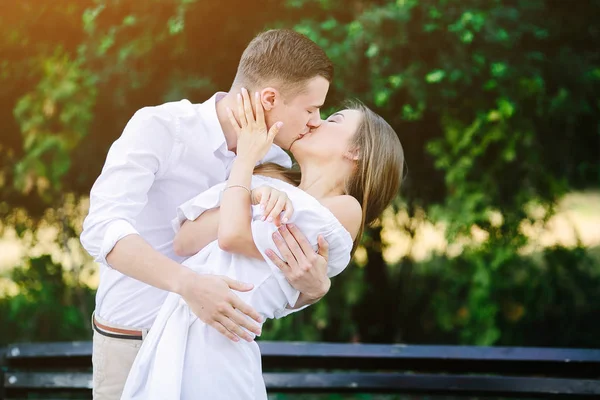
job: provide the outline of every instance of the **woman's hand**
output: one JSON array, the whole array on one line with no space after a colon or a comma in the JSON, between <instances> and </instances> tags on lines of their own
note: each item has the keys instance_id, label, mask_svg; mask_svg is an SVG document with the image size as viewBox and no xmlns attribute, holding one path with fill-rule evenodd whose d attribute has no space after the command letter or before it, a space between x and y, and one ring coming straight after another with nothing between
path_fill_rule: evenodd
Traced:
<instances>
[{"instance_id":1,"label":"woman's hand","mask_svg":"<svg viewBox=\"0 0 600 400\"><path fill-rule=\"evenodd\" d=\"M286 193L268 186L260 186L252 191L252 204L255 205L260 204L263 212L262 221L274 222L277 227L288 222L293 213L293 206Z\"/></svg>"},{"instance_id":2,"label":"woman's hand","mask_svg":"<svg viewBox=\"0 0 600 400\"><path fill-rule=\"evenodd\" d=\"M231 109L227 108L230 121L234 128L237 134L237 156L251 160L255 163L261 160L266 155L273 143L273 139L277 134L283 124L282 122L276 122L268 131L266 125L263 108L259 98L259 93L255 92L255 108L256 116L254 115L250 98L247 90L242 87L242 94L237 95L238 108L237 112L239 120L239 124Z\"/></svg>"}]
</instances>

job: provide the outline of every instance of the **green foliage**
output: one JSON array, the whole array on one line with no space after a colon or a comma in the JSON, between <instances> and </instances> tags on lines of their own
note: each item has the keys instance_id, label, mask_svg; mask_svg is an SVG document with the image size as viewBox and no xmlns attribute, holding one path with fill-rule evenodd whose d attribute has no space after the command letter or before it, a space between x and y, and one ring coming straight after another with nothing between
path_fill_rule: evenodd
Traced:
<instances>
[{"instance_id":1,"label":"green foliage","mask_svg":"<svg viewBox=\"0 0 600 400\"><path fill-rule=\"evenodd\" d=\"M471 243L474 230L485 233L485 243L468 245L458 257L440 254L421 264L406 257L397 265L385 265L380 226L367 230L364 240L367 265L353 265L337 279L328 298L303 313L272 323L264 338L308 340L341 340L500 344L597 345L597 328L588 325L600 303L594 290L598 283L596 266L582 249L546 248L538 258L523 255L530 238L521 231L524 223L542 225L553 215L556 200L569 189L598 186L600 182L600 131L599 112L600 61L597 56L600 1L590 0L574 8L568 2L477 0L312 0L266 1L257 12L255 3L239 0L225 3L187 0L125 2L118 0L59 0L51 2L24 0L7 5L0 16L0 46L7 56L0 60L0 118L4 134L0 136L0 214L24 236L37 228L36 222L52 208L63 214L66 195L85 196L100 171L108 148L136 109L185 97L198 102L230 84L243 48L254 34L266 27L293 27L321 45L336 65L336 78L325 107L329 110L343 98L357 97L378 111L396 130L403 143L409 172L402 191L403 204L411 216L423 209L431 220L445 224L447 242ZM32 259L12 276L21 289L17 296L0 300L1 316L16 330L0 340L76 338L90 333L76 329L87 326L89 290L66 278L63 269L45 256ZM63 231L56 237L62 247L80 230L64 214L55 218ZM42 328L44 314L65 322L61 327ZM17 208L24 208L33 221L9 218ZM553 330L547 337L536 333L540 330ZM414 227L403 228L414 237Z\"/></svg>"},{"instance_id":2,"label":"green foliage","mask_svg":"<svg viewBox=\"0 0 600 400\"><path fill-rule=\"evenodd\" d=\"M89 339L91 333L90 320L94 302L93 291L77 282L70 282L66 280L62 265L53 262L50 256L46 255L36 258L31 258L25 266L13 269L10 276L19 289L17 295L0 299L0 323L5 329L0 330L0 343L8 343L32 341L57 341Z\"/></svg>"}]
</instances>

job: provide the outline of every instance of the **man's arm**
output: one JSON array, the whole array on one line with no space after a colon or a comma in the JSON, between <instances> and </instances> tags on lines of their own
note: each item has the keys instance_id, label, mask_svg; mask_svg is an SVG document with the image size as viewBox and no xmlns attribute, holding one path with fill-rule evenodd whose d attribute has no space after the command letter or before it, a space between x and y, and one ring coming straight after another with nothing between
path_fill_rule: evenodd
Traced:
<instances>
[{"instance_id":1,"label":"man's arm","mask_svg":"<svg viewBox=\"0 0 600 400\"><path fill-rule=\"evenodd\" d=\"M128 276L163 290L179 293L198 317L235 341L234 333L251 340L241 329L240 325L258 334L258 327L235 309L259 321L260 316L230 291L229 287L236 290L250 290L248 286L233 282L226 277L192 276L189 270L153 249L139 234L133 226L134 219L145 206L148 192L155 179L167 170L175 141L174 132L170 131L168 118L157 115L149 109L141 109L128 123L121 137L112 145L102 172L93 187L90 196L90 210L85 220L81 240L82 245L97 261L109 266Z\"/></svg>"}]
</instances>

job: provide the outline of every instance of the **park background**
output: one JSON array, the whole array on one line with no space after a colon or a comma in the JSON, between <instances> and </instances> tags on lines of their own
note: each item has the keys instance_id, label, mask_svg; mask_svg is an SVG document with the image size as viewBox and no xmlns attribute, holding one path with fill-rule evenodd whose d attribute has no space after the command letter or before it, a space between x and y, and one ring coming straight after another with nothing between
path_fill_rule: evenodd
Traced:
<instances>
[{"instance_id":1,"label":"park background","mask_svg":"<svg viewBox=\"0 0 600 400\"><path fill-rule=\"evenodd\" d=\"M254 35L267 28L294 28L320 44L335 64L336 75L322 115L330 113L344 98L358 98L384 116L397 131L404 146L408 172L400 195L375 226L369 228L351 266L335 280L328 297L300 314L267 323L262 339L345 342L600 347L600 18L600 1L500 0L295 0L280 1L212 0L22 0L0 4L0 345L12 342L82 340L91 338L90 320L98 278L97 269L77 240L87 211L89 191L103 164L108 148L137 109L183 98L202 103L218 90L228 90L243 50Z\"/></svg>"}]
</instances>

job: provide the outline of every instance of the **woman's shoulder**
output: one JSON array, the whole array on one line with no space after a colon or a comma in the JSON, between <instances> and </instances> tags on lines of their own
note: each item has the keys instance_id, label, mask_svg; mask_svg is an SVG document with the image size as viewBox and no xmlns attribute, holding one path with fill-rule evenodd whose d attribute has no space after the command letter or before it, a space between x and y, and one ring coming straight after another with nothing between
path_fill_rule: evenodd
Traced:
<instances>
[{"instance_id":1,"label":"woman's shoulder","mask_svg":"<svg viewBox=\"0 0 600 400\"><path fill-rule=\"evenodd\" d=\"M354 241L359 231L362 220L362 208L357 199L349 195L339 195L337 196L333 196L322 200L321 204L329 210L348 232Z\"/></svg>"}]
</instances>

